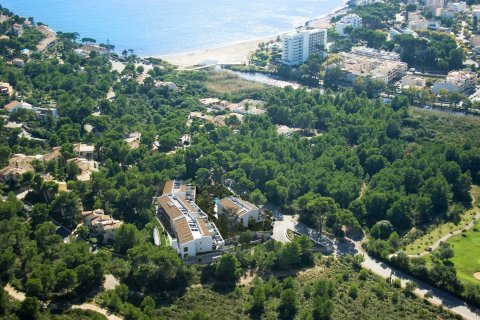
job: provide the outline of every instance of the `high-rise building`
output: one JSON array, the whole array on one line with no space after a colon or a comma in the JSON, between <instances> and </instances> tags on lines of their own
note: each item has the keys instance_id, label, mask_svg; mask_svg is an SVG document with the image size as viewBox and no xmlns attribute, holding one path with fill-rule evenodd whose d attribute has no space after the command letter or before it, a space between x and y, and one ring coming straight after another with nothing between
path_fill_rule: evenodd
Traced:
<instances>
[{"instance_id":1,"label":"high-rise building","mask_svg":"<svg viewBox=\"0 0 480 320\"><path fill-rule=\"evenodd\" d=\"M299 65L305 62L311 54L320 53L325 50L327 43L327 29L314 29L312 30L304 30L285 34L283 41L283 49L282 58L284 63L288 65Z\"/></svg>"}]
</instances>

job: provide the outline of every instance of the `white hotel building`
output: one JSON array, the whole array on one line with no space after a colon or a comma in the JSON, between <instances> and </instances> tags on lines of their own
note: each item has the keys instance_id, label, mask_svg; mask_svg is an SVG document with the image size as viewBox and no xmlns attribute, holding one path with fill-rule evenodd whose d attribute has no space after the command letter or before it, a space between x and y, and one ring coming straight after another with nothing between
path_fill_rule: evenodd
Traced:
<instances>
[{"instance_id":1,"label":"white hotel building","mask_svg":"<svg viewBox=\"0 0 480 320\"><path fill-rule=\"evenodd\" d=\"M299 65L305 62L311 54L320 53L326 50L327 42L327 29L314 29L312 30L303 30L285 34L283 38L283 47L282 58L284 64L291 65Z\"/></svg>"},{"instance_id":2,"label":"white hotel building","mask_svg":"<svg viewBox=\"0 0 480 320\"><path fill-rule=\"evenodd\" d=\"M214 223L209 221L207 216L195 203L195 186L187 184L181 181L175 180L166 183L162 196L158 198L158 206L157 213L163 216L163 221L167 220L168 224L163 226L168 229L172 237L171 245L182 258L194 257L198 254L216 250L223 247L224 241Z\"/></svg>"}]
</instances>

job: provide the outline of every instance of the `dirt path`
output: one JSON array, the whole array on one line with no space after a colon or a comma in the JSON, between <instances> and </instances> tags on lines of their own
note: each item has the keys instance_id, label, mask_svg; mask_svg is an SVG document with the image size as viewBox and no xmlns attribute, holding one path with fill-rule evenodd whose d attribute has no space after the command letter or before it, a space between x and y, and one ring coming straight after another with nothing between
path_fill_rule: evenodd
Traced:
<instances>
[{"instance_id":1,"label":"dirt path","mask_svg":"<svg viewBox=\"0 0 480 320\"><path fill-rule=\"evenodd\" d=\"M122 320L124 319L120 317L110 313L110 312L94 304L90 303L84 303L80 305L72 305L71 309L78 309L94 311L103 315L109 320Z\"/></svg>"},{"instance_id":2,"label":"dirt path","mask_svg":"<svg viewBox=\"0 0 480 320\"><path fill-rule=\"evenodd\" d=\"M94 311L103 315L109 320L122 320L124 319L120 317L110 313L109 311L98 306L92 303L82 303L84 304L76 305L72 305L71 308L74 309L78 309ZM14 299L21 302L25 300L26 296L24 293L19 291L14 288L9 284L7 284L4 288L5 291Z\"/></svg>"},{"instance_id":3,"label":"dirt path","mask_svg":"<svg viewBox=\"0 0 480 320\"><path fill-rule=\"evenodd\" d=\"M430 251L426 250L422 252L416 254L408 255L408 257L420 257L429 254L435 250L439 247L441 243L445 242L450 238L463 232L463 230L468 230L474 227L476 223L480 218L480 213L477 213L470 223L461 229L455 231L447 234L430 246L431 250Z\"/></svg>"},{"instance_id":4,"label":"dirt path","mask_svg":"<svg viewBox=\"0 0 480 320\"><path fill-rule=\"evenodd\" d=\"M14 299L21 302L25 300L26 297L24 293L17 290L9 284L7 284L4 288L5 291Z\"/></svg>"}]
</instances>

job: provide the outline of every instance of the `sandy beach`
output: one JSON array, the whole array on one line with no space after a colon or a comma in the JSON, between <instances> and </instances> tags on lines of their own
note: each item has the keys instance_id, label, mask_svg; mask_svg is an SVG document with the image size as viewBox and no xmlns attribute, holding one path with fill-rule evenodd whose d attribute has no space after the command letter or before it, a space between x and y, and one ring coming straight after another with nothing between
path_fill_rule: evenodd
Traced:
<instances>
[{"instance_id":1,"label":"sandy beach","mask_svg":"<svg viewBox=\"0 0 480 320\"><path fill-rule=\"evenodd\" d=\"M185 68L201 65L222 64L243 64L247 62L251 53L255 51L260 43L275 40L278 36L274 36L265 38L246 41L235 43L217 48L205 49L192 52L158 56L155 58L160 58L180 67ZM318 19L307 22L306 25L315 28L327 28L331 27L330 20L335 15L346 13L346 8L341 8L330 14Z\"/></svg>"}]
</instances>

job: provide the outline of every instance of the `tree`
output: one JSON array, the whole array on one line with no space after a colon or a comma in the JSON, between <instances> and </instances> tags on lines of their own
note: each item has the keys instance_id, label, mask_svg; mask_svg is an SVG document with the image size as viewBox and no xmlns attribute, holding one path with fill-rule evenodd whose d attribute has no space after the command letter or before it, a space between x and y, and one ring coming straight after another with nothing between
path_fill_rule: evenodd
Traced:
<instances>
[{"instance_id":1,"label":"tree","mask_svg":"<svg viewBox=\"0 0 480 320\"><path fill-rule=\"evenodd\" d=\"M243 245L247 245L251 242L252 238L252 234L250 230L245 230L247 231L241 232L239 238L239 242Z\"/></svg>"},{"instance_id":2,"label":"tree","mask_svg":"<svg viewBox=\"0 0 480 320\"><path fill-rule=\"evenodd\" d=\"M114 244L114 250L119 253L126 254L129 249L132 248L140 242L139 232L135 225L129 224L124 224L115 231Z\"/></svg>"},{"instance_id":3,"label":"tree","mask_svg":"<svg viewBox=\"0 0 480 320\"><path fill-rule=\"evenodd\" d=\"M259 189L255 189L250 195L249 198L250 202L251 202L258 206L261 206L267 203L267 199Z\"/></svg>"},{"instance_id":4,"label":"tree","mask_svg":"<svg viewBox=\"0 0 480 320\"><path fill-rule=\"evenodd\" d=\"M19 312L19 315L22 320L34 320L39 318L40 314L40 303L38 299L34 297L26 297L26 298L21 304Z\"/></svg>"},{"instance_id":5,"label":"tree","mask_svg":"<svg viewBox=\"0 0 480 320\"><path fill-rule=\"evenodd\" d=\"M293 319L296 313L297 309L297 299L296 294L294 289L289 288L285 290L281 293L279 309L279 318L282 319Z\"/></svg>"},{"instance_id":6,"label":"tree","mask_svg":"<svg viewBox=\"0 0 480 320\"><path fill-rule=\"evenodd\" d=\"M313 314L312 312L313 318L315 320L330 320L334 310L334 305L331 300L326 297L320 296L316 296L314 299Z\"/></svg>"},{"instance_id":7,"label":"tree","mask_svg":"<svg viewBox=\"0 0 480 320\"><path fill-rule=\"evenodd\" d=\"M240 280L241 272L240 264L238 260L234 255L230 254L224 254L218 262L217 262L215 270L215 276L219 281L228 282L236 282L239 278Z\"/></svg>"},{"instance_id":8,"label":"tree","mask_svg":"<svg viewBox=\"0 0 480 320\"><path fill-rule=\"evenodd\" d=\"M71 192L60 192L54 200L51 205L51 214L57 219L63 222L66 226L70 227L74 227L76 224L76 217L80 214L81 210L81 202L79 198L75 193Z\"/></svg>"},{"instance_id":9,"label":"tree","mask_svg":"<svg viewBox=\"0 0 480 320\"><path fill-rule=\"evenodd\" d=\"M32 208L30 212L31 224L34 228L38 225L43 223L47 221L48 216L50 209L49 205L42 203L38 203L40 204L35 204Z\"/></svg>"}]
</instances>

